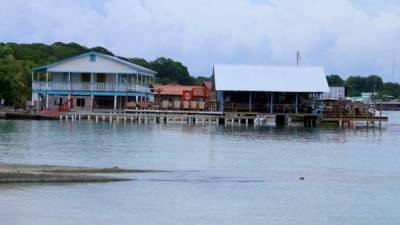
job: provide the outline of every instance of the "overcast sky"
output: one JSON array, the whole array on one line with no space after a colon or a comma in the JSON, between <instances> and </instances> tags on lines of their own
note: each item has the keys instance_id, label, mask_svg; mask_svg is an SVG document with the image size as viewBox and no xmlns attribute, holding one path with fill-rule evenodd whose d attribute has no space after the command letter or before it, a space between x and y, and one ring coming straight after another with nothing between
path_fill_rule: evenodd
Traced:
<instances>
[{"instance_id":1,"label":"overcast sky","mask_svg":"<svg viewBox=\"0 0 400 225\"><path fill-rule=\"evenodd\" d=\"M323 65L327 74L337 73L343 76L379 74L387 81L392 81L393 54L396 58L395 81L400 81L400 0L215 0L52 0L0 0L0 42L13 42L24 43L41 42L49 44L58 41L79 43L89 47L103 46L120 56L129 57L140 57L152 60L160 56L169 57L183 62L189 69L192 75L210 75L213 64L226 63L295 65L295 50L301 50L303 65Z\"/></svg>"}]
</instances>

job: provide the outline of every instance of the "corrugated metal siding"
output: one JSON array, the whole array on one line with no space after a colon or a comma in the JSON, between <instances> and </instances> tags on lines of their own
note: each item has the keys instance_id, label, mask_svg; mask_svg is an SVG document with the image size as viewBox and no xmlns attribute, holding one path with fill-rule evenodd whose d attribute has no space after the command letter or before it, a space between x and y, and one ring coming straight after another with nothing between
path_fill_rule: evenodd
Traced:
<instances>
[{"instance_id":1,"label":"corrugated metal siding","mask_svg":"<svg viewBox=\"0 0 400 225\"><path fill-rule=\"evenodd\" d=\"M343 99L347 96L345 96L346 91L345 87L329 87L330 89L330 91L323 94L323 98L326 99Z\"/></svg>"}]
</instances>

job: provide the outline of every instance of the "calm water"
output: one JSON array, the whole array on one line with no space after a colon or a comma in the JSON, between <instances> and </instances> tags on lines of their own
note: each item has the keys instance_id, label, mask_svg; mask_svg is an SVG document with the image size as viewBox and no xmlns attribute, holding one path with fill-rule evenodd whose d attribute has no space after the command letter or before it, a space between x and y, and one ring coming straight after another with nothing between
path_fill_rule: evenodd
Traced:
<instances>
[{"instance_id":1,"label":"calm water","mask_svg":"<svg viewBox=\"0 0 400 225\"><path fill-rule=\"evenodd\" d=\"M137 224L151 225L206 224L253 224L293 225L346 224L400 224L400 113L388 113L391 122L382 130L364 129L333 129L275 128L271 127L257 128L209 126L117 124L87 122L29 121L14 121L0 120L0 162L96 166L117 166L131 168L172 170L176 172L164 173L122 175L137 178L137 181L110 183L78 184L42 184L0 185L0 225L37 225L72 224L120 225ZM303 175L305 180L298 180Z\"/></svg>"}]
</instances>

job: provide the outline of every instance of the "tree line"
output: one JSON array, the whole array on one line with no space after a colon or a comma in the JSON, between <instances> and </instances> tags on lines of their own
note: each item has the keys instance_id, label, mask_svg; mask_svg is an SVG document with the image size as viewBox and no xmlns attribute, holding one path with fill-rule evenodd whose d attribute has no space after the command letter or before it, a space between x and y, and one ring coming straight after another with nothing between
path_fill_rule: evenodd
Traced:
<instances>
[{"instance_id":1,"label":"tree line","mask_svg":"<svg viewBox=\"0 0 400 225\"><path fill-rule=\"evenodd\" d=\"M38 43L29 44L3 43L0 42L0 99L5 99L7 105L12 105L19 106L31 98L31 69L35 67L51 63L84 53L90 51L96 51L105 54L115 56L112 52L103 47L98 47L90 48L74 43L67 43L57 42L49 45ZM168 58L162 57L156 59L152 61L148 61L142 58L120 58L156 71L156 83L161 84L180 84L187 85L200 84L204 81L210 79L209 77L194 77L189 74L187 67L180 62ZM400 97L400 84L389 82L383 82L382 78L376 75L371 75L367 77L357 76L351 76L344 80L338 75L333 74L326 77L330 86L347 86L348 96L360 96L362 92L377 92L382 98L386 96Z\"/></svg>"},{"instance_id":2,"label":"tree line","mask_svg":"<svg viewBox=\"0 0 400 225\"><path fill-rule=\"evenodd\" d=\"M329 86L345 86L347 89L347 96L353 97L360 96L362 92L370 92L377 93L376 98L384 99L392 97L396 98L400 98L400 84L392 82L384 82L380 76L376 75L371 75L366 77L360 76L349 76L345 81L338 75L334 74L327 76L327 79Z\"/></svg>"},{"instance_id":3,"label":"tree line","mask_svg":"<svg viewBox=\"0 0 400 225\"><path fill-rule=\"evenodd\" d=\"M112 52L103 47L98 47L90 48L74 43L67 43L57 42L49 45L38 43L29 44L5 43L0 43L0 99L5 99L7 105L19 106L31 98L31 69L35 67L44 65L91 51L96 51L108 55L115 56ZM156 79L156 83L161 84L182 84L186 85L199 84L208 79L207 77L194 77L190 76L187 67L181 63L168 58L162 57L156 59L152 61L147 61L141 58L128 58L118 57L153 70L157 72Z\"/></svg>"}]
</instances>

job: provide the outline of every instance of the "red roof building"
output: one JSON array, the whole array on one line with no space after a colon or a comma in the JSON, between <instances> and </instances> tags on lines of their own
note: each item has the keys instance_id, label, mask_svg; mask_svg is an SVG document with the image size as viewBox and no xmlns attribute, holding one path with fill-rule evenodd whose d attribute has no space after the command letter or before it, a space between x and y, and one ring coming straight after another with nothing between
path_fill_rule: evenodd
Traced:
<instances>
[{"instance_id":1,"label":"red roof building","mask_svg":"<svg viewBox=\"0 0 400 225\"><path fill-rule=\"evenodd\" d=\"M204 82L203 85L155 85L154 89L155 99L155 103L160 105L163 109L197 109L204 110L208 101L210 93L211 82Z\"/></svg>"}]
</instances>

